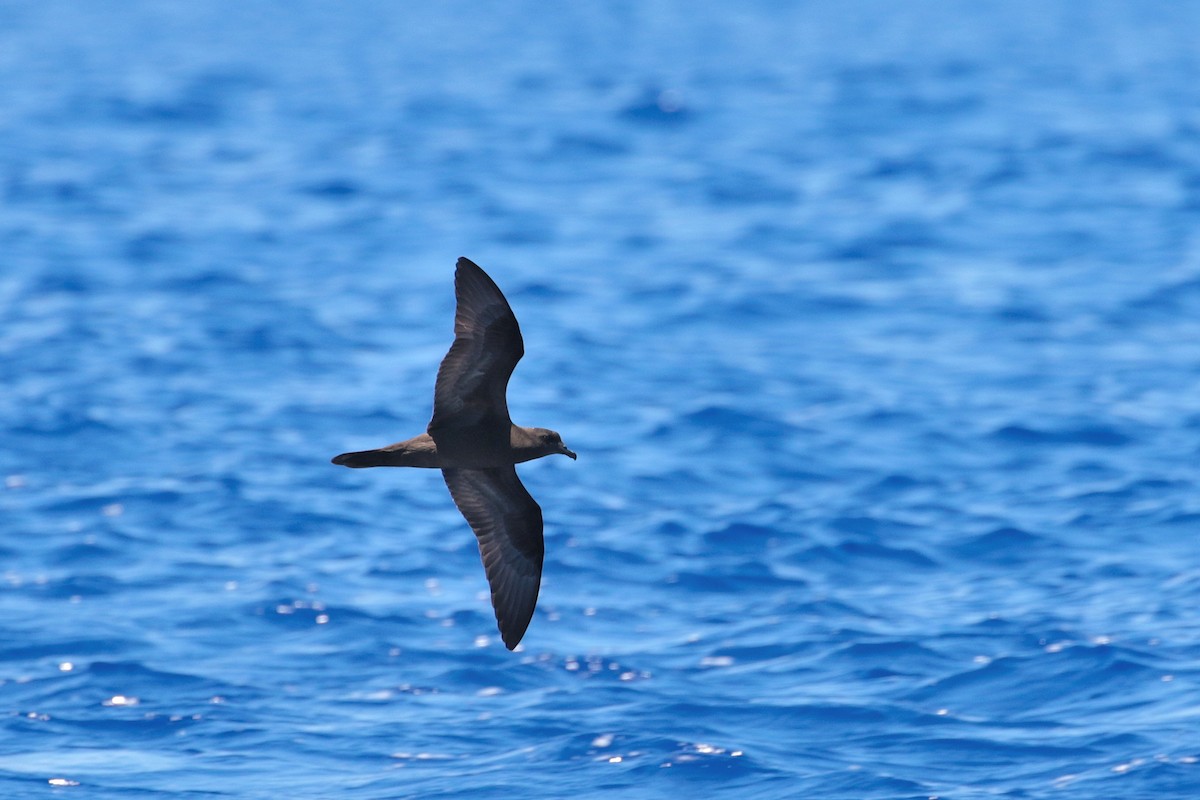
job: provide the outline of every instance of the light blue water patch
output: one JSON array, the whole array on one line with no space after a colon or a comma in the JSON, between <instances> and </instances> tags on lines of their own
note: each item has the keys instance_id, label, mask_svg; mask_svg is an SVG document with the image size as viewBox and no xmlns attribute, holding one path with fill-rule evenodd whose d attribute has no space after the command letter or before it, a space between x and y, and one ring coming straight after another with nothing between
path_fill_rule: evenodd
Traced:
<instances>
[{"instance_id":1,"label":"light blue water patch","mask_svg":"<svg viewBox=\"0 0 1200 800\"><path fill-rule=\"evenodd\" d=\"M0 795L16 798L600 798L1182 798L1200 794L1200 538L1200 67L1194 43L1200 12L1193 4L1121 3L612 4L586 8L457 2L401 7L388 3L0 3ZM520 319L528 352L509 388L514 419L554 427L581 457L527 463L520 474L546 514L547 557L540 606L519 652L500 644L474 539L434 471L337 469L329 457L414 436L427 425L436 368L452 337L454 259L476 259L502 286Z\"/></svg>"}]
</instances>

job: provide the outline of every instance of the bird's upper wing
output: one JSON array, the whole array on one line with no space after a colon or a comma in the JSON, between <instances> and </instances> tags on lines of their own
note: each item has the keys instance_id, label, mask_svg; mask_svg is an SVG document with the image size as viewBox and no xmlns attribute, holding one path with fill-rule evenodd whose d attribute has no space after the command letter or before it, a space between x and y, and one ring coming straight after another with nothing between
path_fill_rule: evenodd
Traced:
<instances>
[{"instance_id":1,"label":"bird's upper wing","mask_svg":"<svg viewBox=\"0 0 1200 800\"><path fill-rule=\"evenodd\" d=\"M439 429L477 429L481 436L475 437L478 441L495 439L495 446L507 448L509 444L509 416L506 399L506 389L510 376L524 352L523 341L516 318L501 291L482 269L466 258L460 258L457 263L455 282L456 301L455 340L440 366L436 382L433 416L428 430L437 441Z\"/></svg>"},{"instance_id":2,"label":"bird's upper wing","mask_svg":"<svg viewBox=\"0 0 1200 800\"><path fill-rule=\"evenodd\" d=\"M513 466L485 469L443 469L444 479L457 506L477 536L481 557L490 586L493 606L503 641L510 650L516 647L530 623L538 597L544 552L542 510L522 485Z\"/></svg>"}]
</instances>

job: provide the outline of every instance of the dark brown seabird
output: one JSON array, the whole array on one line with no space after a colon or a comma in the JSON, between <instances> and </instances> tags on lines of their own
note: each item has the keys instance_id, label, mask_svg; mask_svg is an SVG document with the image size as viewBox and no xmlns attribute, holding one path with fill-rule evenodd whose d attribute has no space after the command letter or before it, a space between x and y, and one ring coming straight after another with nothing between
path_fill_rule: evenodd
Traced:
<instances>
[{"instance_id":1,"label":"dark brown seabird","mask_svg":"<svg viewBox=\"0 0 1200 800\"><path fill-rule=\"evenodd\" d=\"M331 463L357 468L385 466L441 469L453 500L476 535L501 636L508 650L517 647L529 624L538 598L544 553L542 512L516 475L515 464L558 453L576 459L556 431L512 424L505 397L508 380L525 351L517 320L499 288L481 268L466 258L458 259L455 279L456 307L454 343L442 361L436 379L433 416L425 434L379 449L347 453L334 457Z\"/></svg>"}]
</instances>

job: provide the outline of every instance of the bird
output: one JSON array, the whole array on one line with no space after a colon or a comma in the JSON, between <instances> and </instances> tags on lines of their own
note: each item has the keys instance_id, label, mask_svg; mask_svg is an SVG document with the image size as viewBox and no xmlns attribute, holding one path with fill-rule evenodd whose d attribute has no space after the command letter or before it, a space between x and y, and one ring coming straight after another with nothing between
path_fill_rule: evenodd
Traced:
<instances>
[{"instance_id":1,"label":"bird","mask_svg":"<svg viewBox=\"0 0 1200 800\"><path fill-rule=\"evenodd\" d=\"M506 396L509 379L525 349L516 317L499 287L478 265L463 256L456 263L454 339L437 372L432 417L425 433L385 447L336 455L331 463L352 468L387 467L440 468L452 499L475 534L489 586L498 628L506 648L514 650L530 625L539 594L544 556L543 518L541 508L521 483L514 465L558 453L574 460L578 457L552 429L516 426L510 419Z\"/></svg>"}]
</instances>

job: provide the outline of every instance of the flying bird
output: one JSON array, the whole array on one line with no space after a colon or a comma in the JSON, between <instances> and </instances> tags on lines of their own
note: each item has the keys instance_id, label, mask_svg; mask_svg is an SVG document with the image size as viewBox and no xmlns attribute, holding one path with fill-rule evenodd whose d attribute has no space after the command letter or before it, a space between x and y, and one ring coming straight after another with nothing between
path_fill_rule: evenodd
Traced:
<instances>
[{"instance_id":1,"label":"flying bird","mask_svg":"<svg viewBox=\"0 0 1200 800\"><path fill-rule=\"evenodd\" d=\"M455 338L437 373L433 414L426 433L383 448L339 454L331 462L353 468L386 466L440 469L453 500L476 535L501 638L508 649L516 648L527 629L537 603L544 555L543 520L540 507L523 486L514 465L556 453L577 459L557 432L543 428L516 426L510 419L506 397L508 380L525 350L516 318L499 288L479 266L465 258L459 258L455 276L456 311L454 326Z\"/></svg>"}]
</instances>

